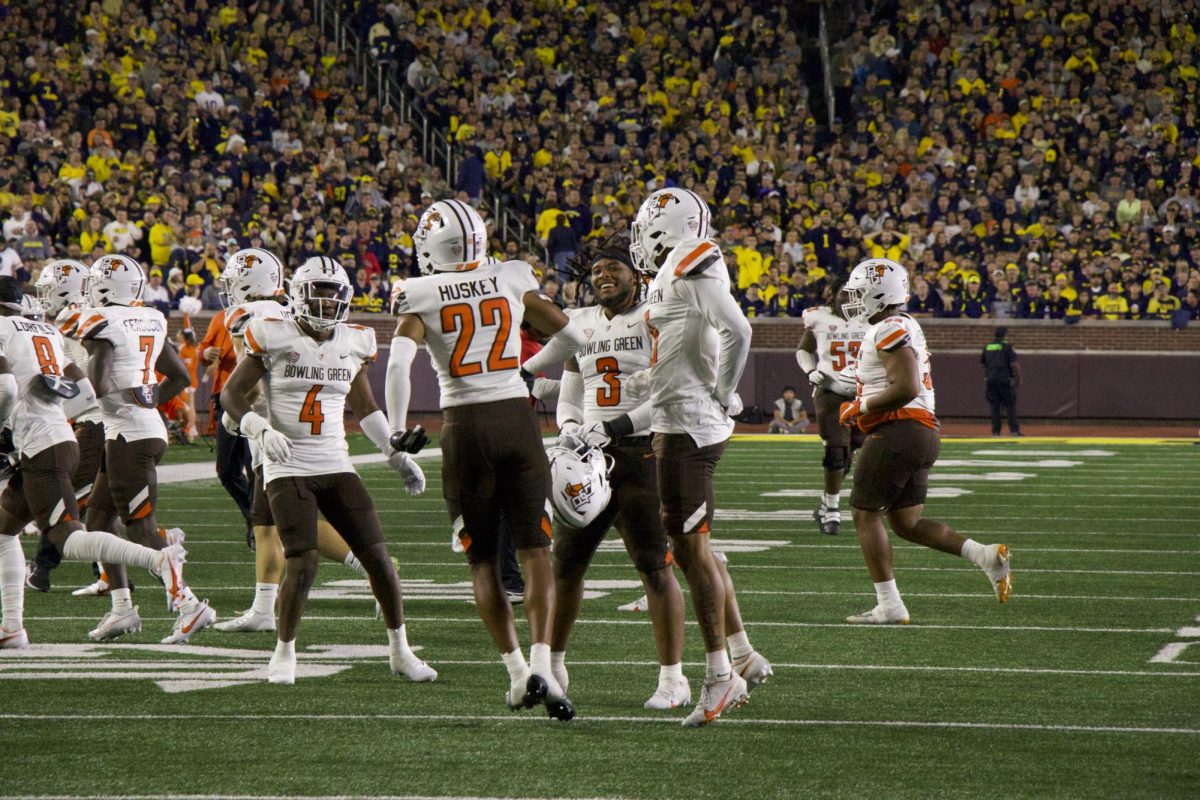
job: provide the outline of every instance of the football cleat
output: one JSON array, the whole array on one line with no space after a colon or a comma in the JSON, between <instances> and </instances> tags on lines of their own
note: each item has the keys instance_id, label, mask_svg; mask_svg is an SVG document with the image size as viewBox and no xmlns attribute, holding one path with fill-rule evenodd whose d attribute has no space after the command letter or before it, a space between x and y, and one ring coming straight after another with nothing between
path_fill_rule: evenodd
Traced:
<instances>
[{"instance_id":1,"label":"football cleat","mask_svg":"<svg viewBox=\"0 0 1200 800\"><path fill-rule=\"evenodd\" d=\"M277 648L270 659L267 670L267 681L272 684L295 685L296 659L295 654L281 654Z\"/></svg>"},{"instance_id":2,"label":"football cleat","mask_svg":"<svg viewBox=\"0 0 1200 800\"><path fill-rule=\"evenodd\" d=\"M991 582L995 595L1000 603L1007 603L1012 594L1013 578L1010 567L1009 549L1003 544L987 545L986 554L991 566L983 567L983 570Z\"/></svg>"},{"instance_id":3,"label":"football cleat","mask_svg":"<svg viewBox=\"0 0 1200 800\"><path fill-rule=\"evenodd\" d=\"M910 625L910 619L906 607L902 604L898 606L885 606L881 604L868 611L847 617L846 622L853 624L871 624L875 625L896 624Z\"/></svg>"},{"instance_id":4,"label":"football cleat","mask_svg":"<svg viewBox=\"0 0 1200 800\"><path fill-rule=\"evenodd\" d=\"M273 614L265 614L249 609L237 617L214 625L215 630L225 632L268 632L276 630L276 622Z\"/></svg>"},{"instance_id":5,"label":"football cleat","mask_svg":"<svg viewBox=\"0 0 1200 800\"><path fill-rule=\"evenodd\" d=\"M142 625L137 606L132 608L127 611L119 614L113 610L106 614L95 629L89 631L88 637L94 641L108 641L129 633L135 633L140 632Z\"/></svg>"},{"instance_id":6,"label":"football cleat","mask_svg":"<svg viewBox=\"0 0 1200 800\"><path fill-rule=\"evenodd\" d=\"M102 578L89 585L76 590L72 592L72 596L106 596L109 592L109 584Z\"/></svg>"},{"instance_id":7,"label":"football cleat","mask_svg":"<svg viewBox=\"0 0 1200 800\"><path fill-rule=\"evenodd\" d=\"M29 562L25 583L28 588L42 592L50 592L51 586L50 571L43 568L35 562Z\"/></svg>"},{"instance_id":8,"label":"football cleat","mask_svg":"<svg viewBox=\"0 0 1200 800\"><path fill-rule=\"evenodd\" d=\"M683 678L672 687L667 689L660 684L653 695L644 703L644 708L651 710L666 710L685 707L691 704L692 700L690 685L686 678Z\"/></svg>"},{"instance_id":9,"label":"football cleat","mask_svg":"<svg viewBox=\"0 0 1200 800\"><path fill-rule=\"evenodd\" d=\"M209 605L207 600L197 600L191 605L181 610L177 617L172 634L162 639L160 644L178 644L187 642L191 637L214 624L217 618L215 610Z\"/></svg>"},{"instance_id":10,"label":"football cleat","mask_svg":"<svg viewBox=\"0 0 1200 800\"><path fill-rule=\"evenodd\" d=\"M389 655L389 664L391 672L398 675L403 674L414 682L431 682L437 679L438 673L425 662L420 660L409 654L402 655L392 651Z\"/></svg>"},{"instance_id":11,"label":"football cleat","mask_svg":"<svg viewBox=\"0 0 1200 800\"><path fill-rule=\"evenodd\" d=\"M734 671L744 679L747 683L748 690L752 691L756 687L766 682L773 674L773 670L769 661L757 651L753 651L747 656L734 660L732 666Z\"/></svg>"},{"instance_id":12,"label":"football cleat","mask_svg":"<svg viewBox=\"0 0 1200 800\"><path fill-rule=\"evenodd\" d=\"M540 703L544 702L548 692L548 685L546 680L541 676L528 672L526 677L512 683L506 697L506 702L510 710L515 710L532 708Z\"/></svg>"},{"instance_id":13,"label":"football cleat","mask_svg":"<svg viewBox=\"0 0 1200 800\"><path fill-rule=\"evenodd\" d=\"M618 606L618 611L633 612L643 612L648 610L648 596L643 594L640 598L630 603Z\"/></svg>"},{"instance_id":14,"label":"football cleat","mask_svg":"<svg viewBox=\"0 0 1200 800\"><path fill-rule=\"evenodd\" d=\"M817 522L822 533L828 535L837 535L840 531L840 509L830 509L823 502L819 508L813 511L813 518Z\"/></svg>"},{"instance_id":15,"label":"football cleat","mask_svg":"<svg viewBox=\"0 0 1200 800\"><path fill-rule=\"evenodd\" d=\"M9 631L0 627L0 649L26 649L29 645L29 639L27 633L23 628L16 631Z\"/></svg>"},{"instance_id":16,"label":"football cleat","mask_svg":"<svg viewBox=\"0 0 1200 800\"><path fill-rule=\"evenodd\" d=\"M745 704L749 698L749 691L745 680L735 672L731 672L724 680L706 681L702 689L699 701L693 710L681 723L688 727L699 727L716 721L724 712Z\"/></svg>"},{"instance_id":17,"label":"football cleat","mask_svg":"<svg viewBox=\"0 0 1200 800\"><path fill-rule=\"evenodd\" d=\"M573 704L565 695L557 700L551 700L547 699L545 703L547 714L550 718L558 721L567 722L574 718L576 713Z\"/></svg>"}]
</instances>

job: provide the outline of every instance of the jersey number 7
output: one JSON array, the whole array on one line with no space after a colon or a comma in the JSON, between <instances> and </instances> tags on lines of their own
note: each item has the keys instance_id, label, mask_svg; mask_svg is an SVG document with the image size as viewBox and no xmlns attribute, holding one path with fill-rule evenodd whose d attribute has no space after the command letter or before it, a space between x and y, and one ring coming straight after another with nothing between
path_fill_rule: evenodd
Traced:
<instances>
[{"instance_id":1,"label":"jersey number 7","mask_svg":"<svg viewBox=\"0 0 1200 800\"><path fill-rule=\"evenodd\" d=\"M475 308L469 303L457 303L441 308L442 332L448 334L457 331L459 335L451 354L449 369L451 377L459 378L484 373L484 365L477 361L465 361L477 329ZM515 357L505 357L504 353L512 330L512 320L510 306L506 299L493 297L481 302L478 309L480 327L497 327L487 360L486 370L491 373L519 368L519 360Z\"/></svg>"}]
</instances>

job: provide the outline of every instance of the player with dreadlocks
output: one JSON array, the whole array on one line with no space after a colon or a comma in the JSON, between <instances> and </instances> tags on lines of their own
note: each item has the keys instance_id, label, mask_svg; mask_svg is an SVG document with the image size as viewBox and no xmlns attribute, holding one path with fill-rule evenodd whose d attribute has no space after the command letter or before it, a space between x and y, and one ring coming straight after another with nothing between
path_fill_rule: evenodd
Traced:
<instances>
[{"instance_id":1,"label":"player with dreadlocks","mask_svg":"<svg viewBox=\"0 0 1200 800\"><path fill-rule=\"evenodd\" d=\"M556 679L566 688L565 650L582 601L585 573L598 546L615 523L644 586L660 663L657 691L643 704L649 709L668 709L689 705L692 693L681 667L684 626L684 599L673 570L670 543L661 521L655 457L651 445L649 392L629 383L629 377L651 366L655 342L644 321L647 277L633 266L627 236L618 233L584 249L572 265L582 280L589 280L597 305L567 311L586 337L585 347L565 362L556 411L561 434L554 452L571 461L592 448L601 448L611 494L596 492L599 497L611 497L604 506L588 509L577 492L574 501L585 512L569 520L556 513L554 557L557 603L552 623L551 660ZM726 615L730 633L743 634L728 573L723 571L734 613ZM536 373L554 362L548 348L524 363L523 368ZM583 487L590 498L593 487L587 486L588 464L580 462L583 483L559 485L557 461L554 491ZM755 652L755 666L765 680L771 666ZM605 482L604 474L594 476L597 483Z\"/></svg>"}]
</instances>

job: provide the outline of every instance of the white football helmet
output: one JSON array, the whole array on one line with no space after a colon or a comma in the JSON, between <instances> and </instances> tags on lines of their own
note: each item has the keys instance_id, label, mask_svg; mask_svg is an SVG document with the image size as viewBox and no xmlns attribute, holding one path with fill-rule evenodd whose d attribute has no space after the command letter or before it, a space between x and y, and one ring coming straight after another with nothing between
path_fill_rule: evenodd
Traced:
<instances>
[{"instance_id":1,"label":"white football helmet","mask_svg":"<svg viewBox=\"0 0 1200 800\"><path fill-rule=\"evenodd\" d=\"M551 475L551 498L556 517L565 524L575 528L583 528L595 520L611 501L612 491L609 479L610 459L598 448L587 448L582 453L575 449L564 447L552 447L549 451Z\"/></svg>"},{"instance_id":2,"label":"white football helmet","mask_svg":"<svg viewBox=\"0 0 1200 800\"><path fill-rule=\"evenodd\" d=\"M79 305L84 302L89 269L82 262L66 259L58 259L50 262L44 266L35 284L37 297L46 313L55 315L68 305Z\"/></svg>"},{"instance_id":3,"label":"white football helmet","mask_svg":"<svg viewBox=\"0 0 1200 800\"><path fill-rule=\"evenodd\" d=\"M678 188L666 188L654 192L643 202L631 224L630 251L636 269L655 275L667 253L682 242L689 239L706 238L712 235L710 210L706 202L690 190Z\"/></svg>"},{"instance_id":4,"label":"white football helmet","mask_svg":"<svg viewBox=\"0 0 1200 800\"><path fill-rule=\"evenodd\" d=\"M851 272L843 288L847 301L841 306L847 320L863 319L868 320L886 307L906 304L910 296L908 272L901 264L886 258L872 258L858 264Z\"/></svg>"},{"instance_id":5,"label":"white football helmet","mask_svg":"<svg viewBox=\"0 0 1200 800\"><path fill-rule=\"evenodd\" d=\"M302 266L296 270L291 279L290 296L292 311L296 318L304 320L315 329L329 329L346 320L349 313L353 290L349 279L343 267L334 259L322 256L307 259Z\"/></svg>"},{"instance_id":6,"label":"white football helmet","mask_svg":"<svg viewBox=\"0 0 1200 800\"><path fill-rule=\"evenodd\" d=\"M246 248L238 251L229 257L219 279L221 285L231 304L238 305L246 302L251 298L265 298L276 297L284 293L284 268L279 259L268 251L257 248Z\"/></svg>"},{"instance_id":7,"label":"white football helmet","mask_svg":"<svg viewBox=\"0 0 1200 800\"><path fill-rule=\"evenodd\" d=\"M488 256L488 240L485 222L470 205L457 200L449 199L433 203L421 216L413 240L419 268L424 275L461 263L482 260Z\"/></svg>"},{"instance_id":8,"label":"white football helmet","mask_svg":"<svg viewBox=\"0 0 1200 800\"><path fill-rule=\"evenodd\" d=\"M116 254L102 256L93 263L88 276L87 285L87 294L89 302L95 307L116 305L121 306L129 306L141 301L146 278L138 262L125 255Z\"/></svg>"},{"instance_id":9,"label":"white football helmet","mask_svg":"<svg viewBox=\"0 0 1200 800\"><path fill-rule=\"evenodd\" d=\"M45 310L37 298L33 295L26 293L22 295L21 306L21 315L23 318L40 321L44 321L45 317Z\"/></svg>"}]
</instances>

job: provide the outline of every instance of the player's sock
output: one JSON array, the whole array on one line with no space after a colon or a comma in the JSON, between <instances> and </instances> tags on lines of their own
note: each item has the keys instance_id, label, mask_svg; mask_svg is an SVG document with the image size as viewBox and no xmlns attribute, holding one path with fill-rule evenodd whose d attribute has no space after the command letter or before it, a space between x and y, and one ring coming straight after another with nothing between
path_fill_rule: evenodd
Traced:
<instances>
[{"instance_id":1,"label":"player's sock","mask_svg":"<svg viewBox=\"0 0 1200 800\"><path fill-rule=\"evenodd\" d=\"M389 642L389 646L393 652L403 657L410 658L415 658L407 639L406 630L406 626L402 624L396 629L388 629L387 631Z\"/></svg>"},{"instance_id":2,"label":"player's sock","mask_svg":"<svg viewBox=\"0 0 1200 800\"><path fill-rule=\"evenodd\" d=\"M19 631L23 629L25 559L18 537L0 535L0 600L3 606L3 615L0 627L11 632Z\"/></svg>"},{"instance_id":3,"label":"player's sock","mask_svg":"<svg viewBox=\"0 0 1200 800\"><path fill-rule=\"evenodd\" d=\"M728 679L732 670L729 654L724 647L720 650L706 653L706 681L711 683L715 681Z\"/></svg>"},{"instance_id":4,"label":"player's sock","mask_svg":"<svg viewBox=\"0 0 1200 800\"><path fill-rule=\"evenodd\" d=\"M274 608L278 590L278 584L270 583L256 583L254 599L252 604L251 611L256 614L274 616Z\"/></svg>"},{"instance_id":5,"label":"player's sock","mask_svg":"<svg viewBox=\"0 0 1200 800\"><path fill-rule=\"evenodd\" d=\"M548 643L532 643L531 647L529 665L531 671L545 677L552 676L550 647Z\"/></svg>"},{"instance_id":6,"label":"player's sock","mask_svg":"<svg viewBox=\"0 0 1200 800\"><path fill-rule=\"evenodd\" d=\"M515 684L520 681L524 680L529 668L522 652L519 648L509 653L502 654L502 659L509 673L511 682Z\"/></svg>"},{"instance_id":7,"label":"player's sock","mask_svg":"<svg viewBox=\"0 0 1200 800\"><path fill-rule=\"evenodd\" d=\"M681 663L678 662L671 665L661 665L658 683L658 688L668 691L672 689L680 682L684 680L684 676Z\"/></svg>"},{"instance_id":8,"label":"player's sock","mask_svg":"<svg viewBox=\"0 0 1200 800\"><path fill-rule=\"evenodd\" d=\"M971 539L966 539L963 544L960 553L961 556L971 561L980 567L984 566L983 561L986 551L986 546L979 543Z\"/></svg>"},{"instance_id":9,"label":"player's sock","mask_svg":"<svg viewBox=\"0 0 1200 800\"><path fill-rule=\"evenodd\" d=\"M365 569L356 557L353 552L349 552L344 560L344 564L361 577L367 578L367 574Z\"/></svg>"},{"instance_id":10,"label":"player's sock","mask_svg":"<svg viewBox=\"0 0 1200 800\"><path fill-rule=\"evenodd\" d=\"M127 587L122 589L111 589L110 594L112 602L112 613L120 615L127 613L132 609L131 594L131 590Z\"/></svg>"},{"instance_id":11,"label":"player's sock","mask_svg":"<svg viewBox=\"0 0 1200 800\"><path fill-rule=\"evenodd\" d=\"M550 666L552 671L560 671L565 670L565 651L550 651Z\"/></svg>"},{"instance_id":12,"label":"player's sock","mask_svg":"<svg viewBox=\"0 0 1200 800\"><path fill-rule=\"evenodd\" d=\"M735 660L748 656L753 650L745 630L741 631L728 637L727 641L731 658Z\"/></svg>"},{"instance_id":13,"label":"player's sock","mask_svg":"<svg viewBox=\"0 0 1200 800\"><path fill-rule=\"evenodd\" d=\"M894 606L903 604L894 579L886 581L874 583L878 604L883 605Z\"/></svg>"},{"instance_id":14,"label":"player's sock","mask_svg":"<svg viewBox=\"0 0 1200 800\"><path fill-rule=\"evenodd\" d=\"M840 492L836 492L834 493L822 493L822 502L825 507L830 510L835 510L839 509L840 496Z\"/></svg>"},{"instance_id":15,"label":"player's sock","mask_svg":"<svg viewBox=\"0 0 1200 800\"><path fill-rule=\"evenodd\" d=\"M125 565L142 567L155 573L161 563L160 551L145 547L121 538L111 533L100 531L77 530L69 534L62 548L63 557L70 561L120 563Z\"/></svg>"}]
</instances>

